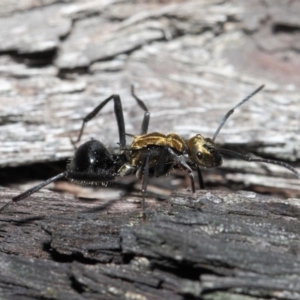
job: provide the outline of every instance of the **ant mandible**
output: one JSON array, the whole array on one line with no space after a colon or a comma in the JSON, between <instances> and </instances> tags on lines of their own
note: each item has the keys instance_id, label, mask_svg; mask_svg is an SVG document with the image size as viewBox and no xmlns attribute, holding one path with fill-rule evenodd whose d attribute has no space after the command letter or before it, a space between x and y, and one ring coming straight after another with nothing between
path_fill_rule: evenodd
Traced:
<instances>
[{"instance_id":1,"label":"ant mandible","mask_svg":"<svg viewBox=\"0 0 300 300\"><path fill-rule=\"evenodd\" d=\"M119 95L112 95L99 104L95 109L84 118L80 132L76 141L71 140L73 145L80 142L83 132L86 123L93 119L107 103L113 100L114 104L114 109L117 121L119 134L119 154L112 153L102 142L95 140L91 140L83 144L76 150L65 171L55 176L20 194L0 208L0 212L11 203L19 201L26 198L41 189L45 186L62 178L65 178L75 183L95 185L104 184L114 180L118 177L135 173L138 178L142 180L142 207L143 217L145 217L145 199L149 175L159 177L168 173L176 167L184 169L188 172L191 181L192 191L195 194L195 184L193 171L191 167L197 167L199 184L200 188L204 188L200 167L209 168L218 167L222 165L223 158L222 155L227 155L251 162L259 162L278 165L290 170L300 179L300 173L287 163L275 160L253 158L247 155L218 147L214 141L227 120L234 111L234 110L242 105L261 90L264 88L264 84L250 94L225 114L213 137L214 138L205 138L200 133L189 139L185 139L178 134L173 133L166 135L159 132L148 133L150 114L144 102L136 96L133 85L130 92L144 112L143 121L139 135L131 135L126 133L121 100ZM126 135L130 136L134 139L129 147L126 146Z\"/></svg>"}]
</instances>

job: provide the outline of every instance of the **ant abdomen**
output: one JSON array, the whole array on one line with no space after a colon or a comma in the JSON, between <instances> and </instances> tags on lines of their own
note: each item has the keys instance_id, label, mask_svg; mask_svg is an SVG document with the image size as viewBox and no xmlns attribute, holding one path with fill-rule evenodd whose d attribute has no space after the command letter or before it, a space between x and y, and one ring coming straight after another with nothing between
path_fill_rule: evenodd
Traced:
<instances>
[{"instance_id":1,"label":"ant abdomen","mask_svg":"<svg viewBox=\"0 0 300 300\"><path fill-rule=\"evenodd\" d=\"M101 167L108 168L112 166L114 161L111 154L102 142L96 140L92 140L83 144L75 151L74 156L71 160L68 169L69 171L84 172L90 171L94 172Z\"/></svg>"},{"instance_id":2,"label":"ant abdomen","mask_svg":"<svg viewBox=\"0 0 300 300\"><path fill-rule=\"evenodd\" d=\"M102 142L96 140L92 140L85 143L78 148L75 152L73 157L67 167L67 178L72 181L76 181L80 183L88 184L97 185L102 182L106 182L115 179L118 166L117 162L107 148Z\"/></svg>"}]
</instances>

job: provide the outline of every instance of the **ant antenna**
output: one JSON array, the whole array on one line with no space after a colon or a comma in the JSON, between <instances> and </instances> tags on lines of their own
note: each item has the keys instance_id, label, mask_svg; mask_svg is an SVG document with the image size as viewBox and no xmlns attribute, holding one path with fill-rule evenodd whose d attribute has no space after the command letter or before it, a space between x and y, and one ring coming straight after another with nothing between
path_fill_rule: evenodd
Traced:
<instances>
[{"instance_id":1,"label":"ant antenna","mask_svg":"<svg viewBox=\"0 0 300 300\"><path fill-rule=\"evenodd\" d=\"M300 173L294 168L288 164L287 163L275 160L265 159L257 158L253 158L248 155L246 155L236 152L230 150L224 149L220 148L222 149L218 149L221 154L223 154L238 158L249 162L259 162L277 165L281 166L291 171L292 172L300 179Z\"/></svg>"},{"instance_id":2,"label":"ant antenna","mask_svg":"<svg viewBox=\"0 0 300 300\"><path fill-rule=\"evenodd\" d=\"M228 111L222 120L214 135L212 139L214 141L227 120L230 116L232 114L233 114L235 109L239 107L247 101L261 90L264 88L264 85L262 85L254 91L245 98L235 106L235 107Z\"/></svg>"}]
</instances>

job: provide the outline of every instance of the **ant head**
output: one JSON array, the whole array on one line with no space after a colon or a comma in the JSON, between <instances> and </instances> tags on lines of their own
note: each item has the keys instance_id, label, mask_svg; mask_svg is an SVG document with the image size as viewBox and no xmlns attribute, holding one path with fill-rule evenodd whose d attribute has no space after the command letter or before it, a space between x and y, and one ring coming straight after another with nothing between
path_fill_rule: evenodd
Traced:
<instances>
[{"instance_id":1,"label":"ant head","mask_svg":"<svg viewBox=\"0 0 300 300\"><path fill-rule=\"evenodd\" d=\"M222 165L222 157L216 146L216 145L213 140L209 138L204 138L202 135L198 134L197 135L193 137L187 141L188 154L191 161L197 165L203 167L210 168L214 167L218 167Z\"/></svg>"}]
</instances>

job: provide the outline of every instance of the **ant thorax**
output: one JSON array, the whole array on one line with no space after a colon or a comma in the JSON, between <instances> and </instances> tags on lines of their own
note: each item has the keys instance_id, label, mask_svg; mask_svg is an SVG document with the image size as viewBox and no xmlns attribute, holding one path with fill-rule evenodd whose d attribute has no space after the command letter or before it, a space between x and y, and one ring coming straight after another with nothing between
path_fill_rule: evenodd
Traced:
<instances>
[{"instance_id":1,"label":"ant thorax","mask_svg":"<svg viewBox=\"0 0 300 300\"><path fill-rule=\"evenodd\" d=\"M175 163L174 159L167 149L172 149L178 155L186 154L186 143L184 139L177 134L173 133L165 135L159 132L154 132L152 133L134 136L128 152L128 163L120 168L119 175L122 176L132 173L136 173L137 177L141 178L143 174L144 165L146 157L149 156L149 172L151 175L157 177L169 173Z\"/></svg>"},{"instance_id":2,"label":"ant thorax","mask_svg":"<svg viewBox=\"0 0 300 300\"><path fill-rule=\"evenodd\" d=\"M175 133L171 133L167 135L163 134L159 132L155 132L151 133L142 135L134 136L132 143L130 147L133 150L137 150L146 148L150 146L155 146L170 147L179 153L183 153L186 149L186 147L185 140L177 134Z\"/></svg>"},{"instance_id":3,"label":"ant thorax","mask_svg":"<svg viewBox=\"0 0 300 300\"><path fill-rule=\"evenodd\" d=\"M221 155L214 141L210 138L206 138L199 134L193 137L186 141L187 146L187 150L189 158L192 162L198 166L208 168L218 167L222 165L223 160Z\"/></svg>"}]
</instances>

